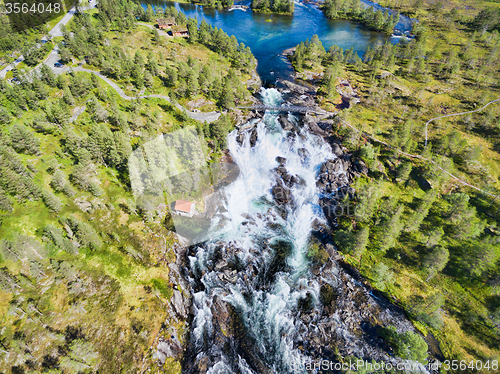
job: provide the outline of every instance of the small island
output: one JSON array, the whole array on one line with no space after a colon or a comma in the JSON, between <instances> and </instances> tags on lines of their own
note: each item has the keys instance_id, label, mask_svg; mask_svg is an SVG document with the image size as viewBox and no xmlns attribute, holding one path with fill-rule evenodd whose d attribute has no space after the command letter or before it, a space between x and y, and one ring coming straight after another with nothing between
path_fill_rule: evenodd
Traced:
<instances>
[{"instance_id":1,"label":"small island","mask_svg":"<svg viewBox=\"0 0 500 374\"><path fill-rule=\"evenodd\" d=\"M252 0L252 4L251 7L254 12L269 13L275 13L287 15L292 15L294 11L294 0Z\"/></svg>"},{"instance_id":2,"label":"small island","mask_svg":"<svg viewBox=\"0 0 500 374\"><path fill-rule=\"evenodd\" d=\"M345 19L354 20L362 23L369 28L374 30L383 32L387 34L391 34L399 20L399 13L391 15L387 9L384 13L381 9L374 10L372 6L365 5L359 0L326 0L321 7L326 17L330 19Z\"/></svg>"}]
</instances>

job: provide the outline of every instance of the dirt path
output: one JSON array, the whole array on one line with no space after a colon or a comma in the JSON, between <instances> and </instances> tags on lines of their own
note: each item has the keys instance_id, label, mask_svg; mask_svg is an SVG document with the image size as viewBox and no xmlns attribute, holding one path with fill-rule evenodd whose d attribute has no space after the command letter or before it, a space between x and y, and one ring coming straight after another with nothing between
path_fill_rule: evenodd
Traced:
<instances>
[{"instance_id":1,"label":"dirt path","mask_svg":"<svg viewBox=\"0 0 500 374\"><path fill-rule=\"evenodd\" d=\"M173 36L170 36L167 32L158 29L153 26L146 23L141 22L137 22L138 25L140 25L148 27L149 29L158 31L158 34L161 36L163 36L170 39L171 38L173 38Z\"/></svg>"},{"instance_id":2,"label":"dirt path","mask_svg":"<svg viewBox=\"0 0 500 374\"><path fill-rule=\"evenodd\" d=\"M415 155L404 152L389 144L388 143L376 138L372 135L358 129L351 125L346 122L341 123L350 128L360 132L364 136L369 138L378 143L382 144L391 149L407 157L412 158L416 158L433 164L440 170L458 182L464 185L474 189L487 195L495 198L500 198L500 197L482 189L463 180L449 172L440 166L436 164L434 160L423 157L420 155ZM500 99L494 100L499 101Z\"/></svg>"},{"instance_id":3,"label":"dirt path","mask_svg":"<svg viewBox=\"0 0 500 374\"><path fill-rule=\"evenodd\" d=\"M201 122L206 122L210 123L216 121L220 117L221 113L219 112L193 112L188 110L177 103L174 103L168 96L156 94L146 95L141 95L136 97L132 97L125 94L123 90L115 83L101 73L100 72L80 67L76 67L71 70L78 72L86 72L94 74L99 77L107 83L118 93L120 97L126 100L131 100L139 98L157 98L165 100L169 102L173 105L180 110L184 112L191 118Z\"/></svg>"},{"instance_id":4,"label":"dirt path","mask_svg":"<svg viewBox=\"0 0 500 374\"><path fill-rule=\"evenodd\" d=\"M483 110L491 104L500 101L500 97L498 99L490 101L486 105L479 109L474 110L465 112L450 114L430 119L425 125L425 146L427 146L428 140L428 126L430 122L440 119L449 117L462 115L469 114L482 111Z\"/></svg>"}]
</instances>

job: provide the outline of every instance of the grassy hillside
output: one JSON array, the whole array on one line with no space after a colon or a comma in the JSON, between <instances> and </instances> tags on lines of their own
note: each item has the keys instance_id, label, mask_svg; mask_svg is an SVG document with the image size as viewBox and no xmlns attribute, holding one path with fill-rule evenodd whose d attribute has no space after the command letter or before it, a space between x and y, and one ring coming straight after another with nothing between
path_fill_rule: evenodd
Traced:
<instances>
[{"instance_id":1,"label":"grassy hillside","mask_svg":"<svg viewBox=\"0 0 500 374\"><path fill-rule=\"evenodd\" d=\"M175 261L174 234L167 229L169 210L167 206L150 207L137 204L131 191L128 173L128 157L133 150L160 134L191 125L197 126L199 135L209 140L208 158L215 161L220 155L219 150L231 125L229 117L222 116L219 121L209 125L195 122L164 99L156 98L125 100L111 86L95 75L87 72L65 73L56 77L48 68L42 68L40 79L29 79L19 70L15 72L21 84L0 83L0 265L0 371L7 373L101 373L180 372L179 357L169 358L161 369L153 355L159 338L176 339L182 344L186 336L185 320L175 312L169 301L175 289L180 289L168 266ZM134 23L124 26L126 4L115 2L90 15L79 15L68 26L68 33L61 53L69 65L75 67L86 57L88 62L82 67L106 73L128 95L155 93L172 96L184 104L203 100L202 111L231 105L249 96L244 84L253 69L253 57L241 46L248 60L239 60L225 51L212 50L192 40L158 38L152 30ZM194 91L191 86L207 64L213 73ZM221 85L220 97L209 96L208 88L213 81ZM225 84L234 87L234 97L224 97ZM178 74L175 82L166 78L174 71ZM114 13L102 18L102 13L111 9ZM221 34L218 41L231 39Z\"/></svg>"}]
</instances>

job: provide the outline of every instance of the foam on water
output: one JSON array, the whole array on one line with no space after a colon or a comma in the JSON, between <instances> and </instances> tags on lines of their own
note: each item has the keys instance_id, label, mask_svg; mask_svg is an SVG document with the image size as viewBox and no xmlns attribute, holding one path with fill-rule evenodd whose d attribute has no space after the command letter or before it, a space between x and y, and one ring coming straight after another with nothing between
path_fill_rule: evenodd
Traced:
<instances>
[{"instance_id":1,"label":"foam on water","mask_svg":"<svg viewBox=\"0 0 500 374\"><path fill-rule=\"evenodd\" d=\"M313 220L325 221L319 205L319 198L316 186L316 177L322 163L335 157L330 148L321 138L306 132L291 137L283 131L277 120L278 113L268 112L256 126L257 141L251 148L249 132L241 144L237 143L237 132L231 133L228 138L228 147L234 161L240 169L240 175L234 182L225 188L227 199L226 225L218 230L218 238L198 249L195 256L190 258L191 272L199 274L205 270L205 274L201 279L205 290L196 293L194 302L196 313L193 330L196 345L201 346L203 339L209 338L213 328L210 307L214 296L218 295L231 304L238 311L249 335L255 342L256 353L274 373L289 373L292 365L303 361L302 353L292 347L298 332L292 311L297 309L298 300L310 293L315 303L319 300L319 285L308 277L309 262L307 258L307 247ZM277 273L270 286L261 287L255 279L245 282L240 278L236 284L226 284L223 289L215 273L206 266L222 241L234 244L239 250L239 258L245 265L251 263L259 269L259 273L264 273L275 255L270 247L262 247L261 242L273 243L279 240L286 241L291 245L291 252L286 259L288 270ZM291 203L286 206L286 220L282 215L270 192L280 176L273 170L280 165L276 160L277 155L286 158L286 168L289 174L299 176L304 181L291 187ZM261 94L265 105L280 106L283 100L278 90L272 89L262 89ZM210 369L210 373L233 372L222 360ZM238 367L241 372L252 373L250 366L240 357Z\"/></svg>"}]
</instances>

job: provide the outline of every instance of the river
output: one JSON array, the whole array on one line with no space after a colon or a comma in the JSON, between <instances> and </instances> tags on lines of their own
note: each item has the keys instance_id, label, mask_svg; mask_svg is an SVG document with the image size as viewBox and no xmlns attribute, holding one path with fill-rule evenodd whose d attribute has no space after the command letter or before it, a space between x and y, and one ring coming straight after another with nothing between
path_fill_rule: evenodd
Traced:
<instances>
[{"instance_id":1,"label":"river","mask_svg":"<svg viewBox=\"0 0 500 374\"><path fill-rule=\"evenodd\" d=\"M281 53L286 49L291 48L317 34L324 45L327 49L334 44L346 49L352 48L361 56L368 47L378 42L382 43L388 40L396 44L400 39L369 30L360 23L344 20L328 20L316 5L299 2L295 2L295 11L293 16L270 14L255 13L250 10L218 10L210 9L197 5L154 0L142 0L141 4L145 7L149 4L158 7L174 6L189 17L197 18L200 22L204 20L213 26L220 28L229 35L235 35L239 41L250 47L258 62L257 71L264 84L273 83L279 78L288 78L292 72L291 66ZM402 15L396 29L404 32L411 29L411 19ZM242 1L239 5L250 5L250 2ZM365 4L380 7L366 0Z\"/></svg>"},{"instance_id":2,"label":"river","mask_svg":"<svg viewBox=\"0 0 500 374\"><path fill-rule=\"evenodd\" d=\"M388 303L373 296L363 284L352 277L337 261L338 257L330 243L331 234L321 201L326 198L332 205L337 192L327 193L317 186L318 173L325 172L325 160L330 164L329 180L334 180L339 189L348 188L350 170L349 157L335 154L331 145L323 137L313 134L303 125L300 130L285 131L281 126L276 112L267 111L249 130L231 132L228 137L228 149L239 170L238 178L222 189L225 196L213 220L209 240L187 248L186 272L193 298L189 342L184 357L183 374L276 374L339 373L339 357L352 356L399 366L404 362L393 355L377 334L381 326L396 326L399 331L414 330L405 315ZM285 99L276 88L262 88L260 97L267 106L280 106ZM323 265L315 264L308 256L309 246L322 241L329 257ZM334 370L318 371L307 367L324 360L336 366ZM413 372L428 373L419 362L408 362L416 368ZM335 302L325 302L324 294L332 289ZM290 115L288 119L300 125L300 118Z\"/></svg>"},{"instance_id":3,"label":"river","mask_svg":"<svg viewBox=\"0 0 500 374\"><path fill-rule=\"evenodd\" d=\"M331 233L319 199L334 199L336 191L327 194L317 186L318 173L325 171L326 160L332 167L328 177L341 189L348 186L349 157L334 153L331 145L320 136L312 134L305 126L300 126L301 118L289 114L289 120L303 128L286 132L280 125L278 113L267 111L263 118L252 120L253 127L241 132L234 131L228 135L228 150L239 171L239 176L222 190L223 197L210 226L208 240L189 247L185 256L185 273L192 297L190 329L183 365L183 373L232 374L278 374L319 372L306 368L305 363L326 359L338 364L339 356L351 356L395 364L402 362L390 353L376 332L379 326L397 326L398 331L413 330L411 324L403 314L373 297L365 286L348 274L336 260L335 250L331 243ZM264 83L275 83L277 78L289 78L292 71L282 52L317 34L326 48L335 44L345 49L353 48L360 55L373 43L399 40L368 30L358 23L342 20L327 20L315 5L296 3L294 16L285 16L253 13L249 10L219 11L193 5L148 1L155 6L174 6L188 16L207 21L250 47L258 62L258 72ZM323 242L329 257L323 266L314 265L308 256L310 245ZM285 99L277 88L262 88L260 97L265 105L280 106ZM335 301L325 302L326 293L334 295Z\"/></svg>"}]
</instances>

